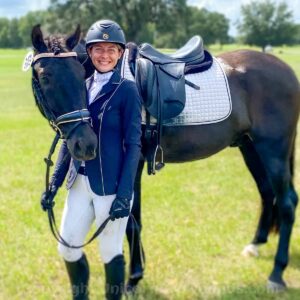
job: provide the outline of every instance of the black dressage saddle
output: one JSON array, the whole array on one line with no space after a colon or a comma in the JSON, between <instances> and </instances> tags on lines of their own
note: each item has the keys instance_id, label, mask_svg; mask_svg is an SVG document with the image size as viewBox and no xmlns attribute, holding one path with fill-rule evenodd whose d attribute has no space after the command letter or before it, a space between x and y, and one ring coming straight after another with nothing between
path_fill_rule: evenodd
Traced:
<instances>
[{"instance_id":1,"label":"black dressage saddle","mask_svg":"<svg viewBox=\"0 0 300 300\"><path fill-rule=\"evenodd\" d=\"M200 88L184 78L186 74L197 73L208 69L212 64L212 57L203 47L203 42L201 36L194 36L182 47L172 54L168 55L160 52L151 45L147 43L140 45L138 50L139 56L136 63L136 82L140 92L144 101L145 109L154 117L158 120L164 120L175 117L181 113L184 108L186 99L185 90L185 83L196 89Z\"/></svg>"},{"instance_id":2,"label":"black dressage saddle","mask_svg":"<svg viewBox=\"0 0 300 300\"><path fill-rule=\"evenodd\" d=\"M147 145L148 174L155 174L155 170L159 170L164 166L163 159L163 150L160 144L162 135L163 121L178 116L184 109L186 100L185 83L195 89L201 89L197 85L189 81L185 78L185 74L198 73L208 69L212 65L213 59L211 55L203 48L203 42L201 36L194 36L182 47L172 54L168 55L160 52L151 45L146 43L139 46L135 74L136 83L144 102L143 102L146 112L146 124L145 137ZM150 123L150 116L152 116L158 121L154 129ZM160 157L160 161L156 164L156 159L157 153Z\"/></svg>"}]
</instances>

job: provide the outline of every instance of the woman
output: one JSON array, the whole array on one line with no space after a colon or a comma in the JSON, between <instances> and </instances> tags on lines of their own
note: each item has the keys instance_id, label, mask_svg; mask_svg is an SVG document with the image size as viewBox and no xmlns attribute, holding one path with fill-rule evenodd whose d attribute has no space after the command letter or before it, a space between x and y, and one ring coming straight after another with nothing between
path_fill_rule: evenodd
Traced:
<instances>
[{"instance_id":1,"label":"woman","mask_svg":"<svg viewBox=\"0 0 300 300\"><path fill-rule=\"evenodd\" d=\"M64 240L72 245L82 245L93 221L99 226L108 216L112 217L99 237L99 251L105 267L106 285L106 299L121 299L124 287L124 269L125 265L122 247L128 218L133 200L133 185L140 155L141 141L141 101L135 83L121 77L116 67L124 51L126 41L122 30L118 24L109 20L102 20L93 24L88 31L86 38L86 44L87 52L95 68L95 72L86 82L88 97L88 107L91 113L93 129L98 136L99 142L96 159L84 162L71 159L65 143L62 144L51 183L53 195L62 183L67 169L69 169L69 176L67 182L68 194L64 209L61 227L61 234ZM73 299L88 299L88 292L89 270L87 259L82 249L69 248L59 243L58 250L64 259L72 287Z\"/></svg>"}]
</instances>

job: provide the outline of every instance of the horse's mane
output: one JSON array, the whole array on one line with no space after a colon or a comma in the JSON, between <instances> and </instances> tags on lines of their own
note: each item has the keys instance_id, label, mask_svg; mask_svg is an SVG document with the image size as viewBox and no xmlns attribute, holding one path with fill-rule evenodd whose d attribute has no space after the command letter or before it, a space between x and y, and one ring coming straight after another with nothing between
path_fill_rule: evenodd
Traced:
<instances>
[{"instance_id":1,"label":"horse's mane","mask_svg":"<svg viewBox=\"0 0 300 300\"><path fill-rule=\"evenodd\" d=\"M126 48L129 49L129 53L128 60L129 63L135 63L136 57L137 59L138 52L138 48L137 44L136 44L133 42L129 42L126 44Z\"/></svg>"}]
</instances>

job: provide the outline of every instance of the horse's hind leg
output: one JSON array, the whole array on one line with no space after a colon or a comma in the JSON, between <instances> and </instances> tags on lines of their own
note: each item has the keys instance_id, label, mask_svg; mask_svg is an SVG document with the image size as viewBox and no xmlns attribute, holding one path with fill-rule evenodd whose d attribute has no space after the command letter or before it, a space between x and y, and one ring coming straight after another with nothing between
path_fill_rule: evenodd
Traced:
<instances>
[{"instance_id":1,"label":"horse's hind leg","mask_svg":"<svg viewBox=\"0 0 300 300\"><path fill-rule=\"evenodd\" d=\"M268 238L268 235L272 228L278 226L277 221L278 221L277 214L277 208L274 204L275 196L265 170L260 158L255 149L253 143L249 137L246 134L241 141L241 145L239 147L242 154L245 162L255 181L259 192L261 197L262 205L262 209L257 228L255 235L251 243L244 248L243 255L251 255L258 256L258 245L266 243Z\"/></svg>"},{"instance_id":2,"label":"horse's hind leg","mask_svg":"<svg viewBox=\"0 0 300 300\"><path fill-rule=\"evenodd\" d=\"M126 232L129 245L130 264L129 265L129 278L126 287L126 292L132 292L136 287L140 279L142 279L144 270L144 263L145 259L144 252L141 241L141 235L140 237L142 227L141 218L141 178L144 165L144 160L140 160L135 180L134 191L134 200L132 210L131 212L133 217L129 218L127 227Z\"/></svg>"},{"instance_id":3,"label":"horse's hind leg","mask_svg":"<svg viewBox=\"0 0 300 300\"><path fill-rule=\"evenodd\" d=\"M295 210L297 202L297 195L291 183L292 179L290 160L291 153L289 153L289 149L292 149L292 138L282 136L277 138L259 138L254 144L256 150L260 157L265 169L275 195L278 208L278 213L280 221L279 234L279 240L274 267L269 278L269 287L274 290L282 289L286 287L286 285L282 277L284 271L288 263L289 249L289 244L293 225L295 218Z\"/></svg>"}]
</instances>

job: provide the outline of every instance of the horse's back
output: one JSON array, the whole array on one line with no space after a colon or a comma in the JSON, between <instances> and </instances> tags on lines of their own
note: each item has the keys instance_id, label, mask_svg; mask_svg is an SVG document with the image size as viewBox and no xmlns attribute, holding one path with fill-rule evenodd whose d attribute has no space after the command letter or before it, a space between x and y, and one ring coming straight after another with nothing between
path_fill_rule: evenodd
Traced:
<instances>
[{"instance_id":1,"label":"horse's back","mask_svg":"<svg viewBox=\"0 0 300 300\"><path fill-rule=\"evenodd\" d=\"M237 51L227 52L217 56L231 68L231 71L234 71L243 76L244 81L246 79L248 85L259 83L259 85L266 87L265 84L270 85L274 88L274 83L279 84L279 88L286 90L290 90L293 93L299 93L299 82L292 68L274 55L251 50L235 50Z\"/></svg>"},{"instance_id":2,"label":"horse's back","mask_svg":"<svg viewBox=\"0 0 300 300\"><path fill-rule=\"evenodd\" d=\"M219 58L224 65L231 88L236 88L237 82L244 94L248 109L251 122L252 132L260 135L271 136L276 134L279 136L290 135L292 132L291 128L296 128L300 109L300 87L299 82L293 70L289 66L274 55L248 50L236 50L238 51L228 52L220 55Z\"/></svg>"}]
</instances>

